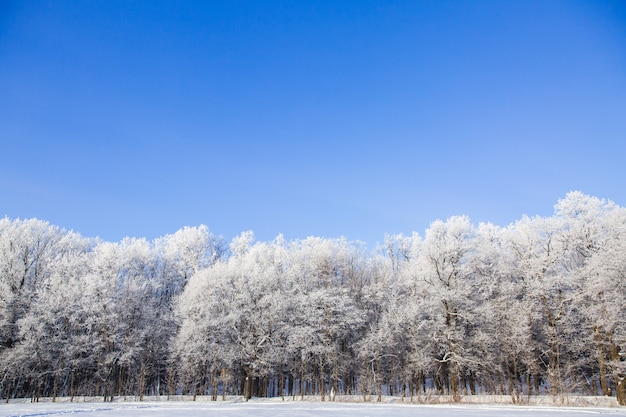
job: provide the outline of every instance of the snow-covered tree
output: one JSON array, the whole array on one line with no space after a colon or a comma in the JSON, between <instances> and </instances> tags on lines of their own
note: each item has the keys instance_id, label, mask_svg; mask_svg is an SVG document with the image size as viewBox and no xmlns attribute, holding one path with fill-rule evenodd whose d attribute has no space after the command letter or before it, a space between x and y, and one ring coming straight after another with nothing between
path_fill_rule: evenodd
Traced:
<instances>
[{"instance_id":1,"label":"snow-covered tree","mask_svg":"<svg viewBox=\"0 0 626 417\"><path fill-rule=\"evenodd\" d=\"M455 399L459 396L459 379L466 363L466 343L467 333L473 322L471 299L471 293L473 289L473 273L470 258L472 254L471 240L474 233L474 228L467 217L452 217L445 222L435 220L426 232L420 257L417 263L418 295L422 297L423 319L421 325L428 336L428 347L436 362L435 377L440 391L448 386Z\"/></svg>"},{"instance_id":2,"label":"snow-covered tree","mask_svg":"<svg viewBox=\"0 0 626 417\"><path fill-rule=\"evenodd\" d=\"M621 405L626 403L626 325L626 210L611 202L573 191L557 202L552 217L524 217L505 228L489 224L472 225L466 216L433 222L422 240L418 234L385 236L384 243L371 254L358 242L313 237L288 242L281 234L271 242L255 242L253 232L244 232L227 245L205 226L187 227L151 242L140 238L126 238L119 242L94 241L37 220L0 219L0 394L5 397L98 395L102 396L189 393L198 394L260 396L315 394L326 400L340 393L390 395L449 393L456 399L476 392L510 394L514 402L550 390L556 400L564 400L569 392L614 394Z\"/></svg>"},{"instance_id":3,"label":"snow-covered tree","mask_svg":"<svg viewBox=\"0 0 626 417\"><path fill-rule=\"evenodd\" d=\"M572 325L578 330L571 342L577 348L575 354L585 360L577 364L576 371L584 376L585 380L595 379L596 373L603 395L611 395L614 388L620 404L626 405L626 363L622 360L626 345L626 335L623 317L626 312L626 266L623 255L626 249L626 210L617 206L612 202L585 195L579 192L571 192L556 204L555 213L567 226L562 238L569 251L567 268L577 282L577 291L574 297L577 313Z\"/></svg>"}]
</instances>

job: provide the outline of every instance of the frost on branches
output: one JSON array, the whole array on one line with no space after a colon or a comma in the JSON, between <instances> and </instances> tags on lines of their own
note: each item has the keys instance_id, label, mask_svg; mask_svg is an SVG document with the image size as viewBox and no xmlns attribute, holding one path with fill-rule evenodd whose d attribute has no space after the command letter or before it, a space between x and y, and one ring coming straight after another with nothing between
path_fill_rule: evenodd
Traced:
<instances>
[{"instance_id":1,"label":"frost on branches","mask_svg":"<svg viewBox=\"0 0 626 417\"><path fill-rule=\"evenodd\" d=\"M255 242L253 232L244 232L229 244L212 234L206 226L188 227L153 241L130 238L114 243L90 239L37 220L0 219L0 396L7 399L19 397L99 396L208 395L216 400L221 396L316 396L325 401L346 393L380 400L383 395L415 398L446 394L457 400L466 395L507 394L516 403L536 395L550 395L557 401L570 394L615 396L620 405L626 403L626 208L574 191L558 202L551 217L525 217L505 228L489 224L473 225L466 216L433 222L425 234L385 236L384 244L371 254L361 243L311 237L287 242L281 235L271 242Z\"/></svg>"}]
</instances>

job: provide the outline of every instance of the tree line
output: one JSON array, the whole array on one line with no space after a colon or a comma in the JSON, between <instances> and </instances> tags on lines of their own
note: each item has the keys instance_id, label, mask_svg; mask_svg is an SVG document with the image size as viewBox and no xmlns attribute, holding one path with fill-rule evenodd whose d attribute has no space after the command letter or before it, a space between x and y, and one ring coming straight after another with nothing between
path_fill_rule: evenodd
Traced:
<instances>
[{"instance_id":1,"label":"tree line","mask_svg":"<svg viewBox=\"0 0 626 417\"><path fill-rule=\"evenodd\" d=\"M415 398L446 393L458 401L462 395L505 394L517 403L530 396L548 394L558 399L570 394L608 395L626 406L626 208L574 191L558 202L552 217L524 217L505 228L486 223L475 226L464 216L434 221L423 235L389 235L373 253L359 242L311 237L287 242L281 235L271 242L255 242L253 232L244 232L228 243L204 226L186 228L153 241L131 238L113 243L85 237L36 219L0 219L0 396L7 399L19 397L97 396L194 395L227 396L318 396L327 401L340 394L361 395L367 400L387 395Z\"/></svg>"}]
</instances>

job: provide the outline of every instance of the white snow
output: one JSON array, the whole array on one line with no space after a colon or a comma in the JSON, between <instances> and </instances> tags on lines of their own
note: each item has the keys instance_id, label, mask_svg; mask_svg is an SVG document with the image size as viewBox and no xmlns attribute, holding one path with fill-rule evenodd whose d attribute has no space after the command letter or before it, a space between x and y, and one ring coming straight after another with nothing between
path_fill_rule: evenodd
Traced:
<instances>
[{"instance_id":1,"label":"white snow","mask_svg":"<svg viewBox=\"0 0 626 417\"><path fill-rule=\"evenodd\" d=\"M626 416L626 408L601 408L591 407L587 408L489 405L434 405L362 403L356 404L309 402L253 401L247 402L174 402L108 403L36 403L14 402L7 404L0 404L0 417L17 417L54 416L72 414L78 414L82 417L149 417L156 416L179 417L210 417L214 416L227 417L292 417L296 416L307 417L376 417L380 416L409 417L450 417L454 416L469 417L478 416L533 417L583 417L611 415L616 416Z\"/></svg>"}]
</instances>

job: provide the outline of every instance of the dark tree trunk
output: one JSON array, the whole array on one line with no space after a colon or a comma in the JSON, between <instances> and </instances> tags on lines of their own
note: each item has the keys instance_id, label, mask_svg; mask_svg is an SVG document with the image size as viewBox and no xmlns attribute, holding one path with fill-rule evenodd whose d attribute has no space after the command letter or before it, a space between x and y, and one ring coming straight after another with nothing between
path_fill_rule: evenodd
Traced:
<instances>
[{"instance_id":1,"label":"dark tree trunk","mask_svg":"<svg viewBox=\"0 0 626 417\"><path fill-rule=\"evenodd\" d=\"M619 382L616 387L616 396L618 403L622 406L626 406L626 376L619 381Z\"/></svg>"}]
</instances>

